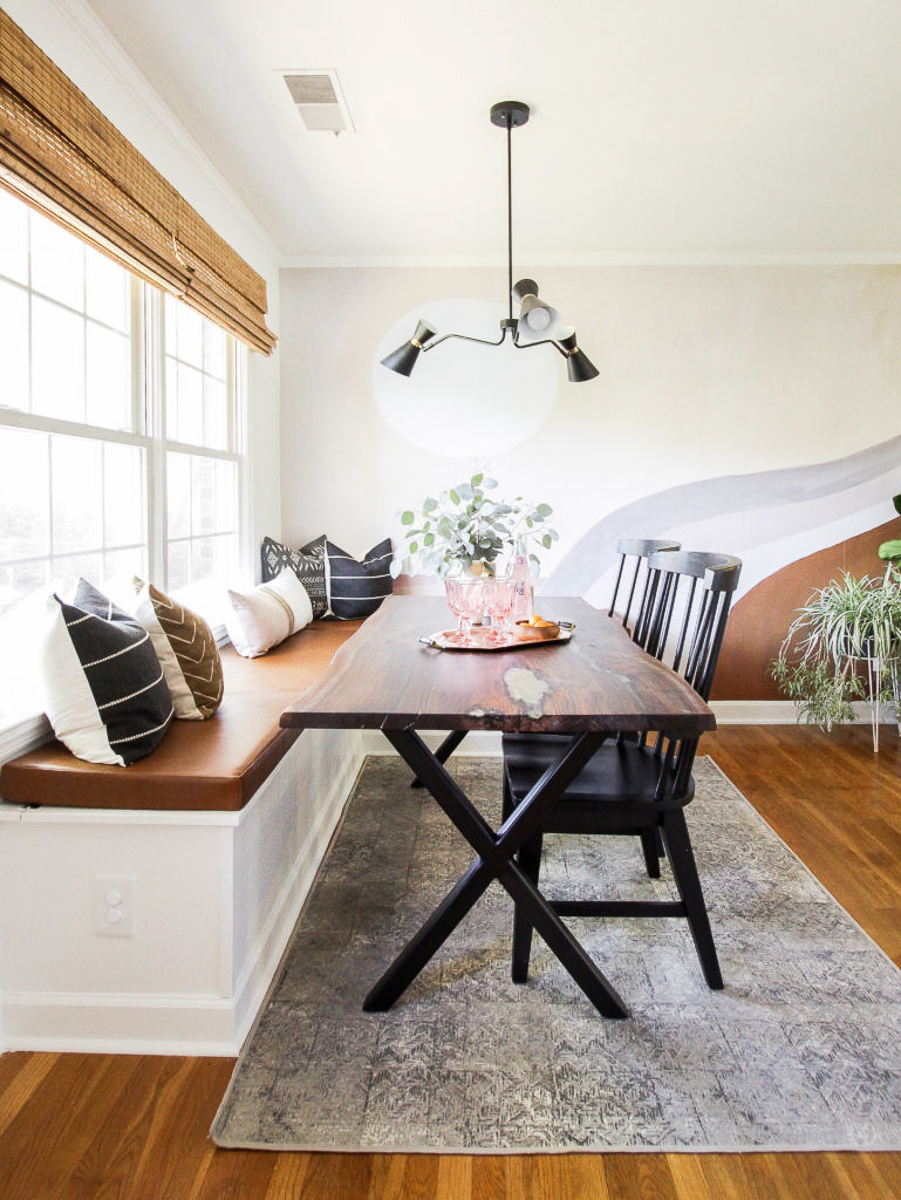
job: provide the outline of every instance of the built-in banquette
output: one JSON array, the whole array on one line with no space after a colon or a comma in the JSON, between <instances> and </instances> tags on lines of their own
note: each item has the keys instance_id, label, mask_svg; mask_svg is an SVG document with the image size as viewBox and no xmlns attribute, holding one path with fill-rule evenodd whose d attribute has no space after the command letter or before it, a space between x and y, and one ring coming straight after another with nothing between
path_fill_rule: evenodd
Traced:
<instances>
[{"instance_id":1,"label":"built-in banquette","mask_svg":"<svg viewBox=\"0 0 901 1200\"><path fill-rule=\"evenodd\" d=\"M218 713L207 721L175 721L154 753L127 768L83 762L54 740L5 764L0 777L0 904L5 915L0 927L0 1049L39 1048L235 1054L261 1001L363 758L360 731L295 731L279 728L280 712L316 678L361 622L317 620L260 658L243 659L230 646L221 651L225 692ZM109 891L124 892L132 909L122 937L117 924L105 924Z\"/></svg>"}]
</instances>

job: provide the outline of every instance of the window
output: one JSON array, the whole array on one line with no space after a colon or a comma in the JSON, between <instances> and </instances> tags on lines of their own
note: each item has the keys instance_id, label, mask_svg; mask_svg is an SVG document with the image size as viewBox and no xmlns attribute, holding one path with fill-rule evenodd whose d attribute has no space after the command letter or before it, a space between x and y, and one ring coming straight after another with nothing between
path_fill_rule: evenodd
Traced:
<instances>
[{"instance_id":1,"label":"window","mask_svg":"<svg viewBox=\"0 0 901 1200\"><path fill-rule=\"evenodd\" d=\"M34 673L33 654L16 669L16 648L29 642L24 633L39 595L69 588L81 575L123 597L132 575L142 575L199 607L210 620L217 621L216 598L239 568L239 522L243 434L240 416L245 351L231 336L171 296L164 296L17 199L0 191L0 504L0 721L40 704L25 677Z\"/></svg>"}]
</instances>

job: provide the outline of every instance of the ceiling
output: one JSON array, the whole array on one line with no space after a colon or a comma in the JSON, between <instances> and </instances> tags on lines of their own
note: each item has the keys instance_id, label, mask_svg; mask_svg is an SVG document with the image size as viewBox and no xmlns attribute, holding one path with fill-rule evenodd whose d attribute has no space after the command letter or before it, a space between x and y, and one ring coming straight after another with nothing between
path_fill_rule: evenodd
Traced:
<instances>
[{"instance_id":1,"label":"ceiling","mask_svg":"<svg viewBox=\"0 0 901 1200\"><path fill-rule=\"evenodd\" d=\"M901 3L891 0L613 0L521 0L513 5L457 0L438 9L415 0L252 0L89 0L91 6L292 263L467 263L503 261L506 251L505 134L488 121L491 103L512 97L532 105L531 121L513 134L514 259L523 266L614 261L730 260L899 260L901 251ZM278 70L336 68L356 131L339 135L305 130Z\"/></svg>"}]
</instances>

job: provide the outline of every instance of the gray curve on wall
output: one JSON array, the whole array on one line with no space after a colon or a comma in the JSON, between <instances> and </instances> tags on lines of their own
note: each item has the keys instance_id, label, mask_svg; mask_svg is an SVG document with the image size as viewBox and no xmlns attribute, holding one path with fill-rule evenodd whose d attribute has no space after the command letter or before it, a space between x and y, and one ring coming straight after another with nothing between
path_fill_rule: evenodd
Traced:
<instances>
[{"instance_id":1,"label":"gray curve on wall","mask_svg":"<svg viewBox=\"0 0 901 1200\"><path fill-rule=\"evenodd\" d=\"M549 575L541 591L548 595L583 595L615 559L615 544L620 537L661 537L667 530L716 516L808 501L839 493L862 484L901 465L901 435L851 455L825 463L746 474L716 477L679 485L645 496L609 513L586 532Z\"/></svg>"}]
</instances>

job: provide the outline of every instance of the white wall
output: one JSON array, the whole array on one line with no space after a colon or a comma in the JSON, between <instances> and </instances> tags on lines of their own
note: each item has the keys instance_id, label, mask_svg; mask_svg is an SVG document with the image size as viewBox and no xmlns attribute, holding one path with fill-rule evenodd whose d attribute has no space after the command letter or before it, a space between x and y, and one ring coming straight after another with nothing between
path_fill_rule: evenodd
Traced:
<instances>
[{"instance_id":1,"label":"white wall","mask_svg":"<svg viewBox=\"0 0 901 1200\"><path fill-rule=\"evenodd\" d=\"M562 543L551 568L584 532L610 511L663 488L716 476L798 467L848 455L897 435L901 377L901 267L785 266L625 266L543 269L537 273L543 294L578 328L580 343L601 373L592 383L569 384L559 358L559 389L551 414L533 437L490 460L503 489L552 503ZM398 316L441 297L478 297L503 302L505 285L503 269L295 269L282 271L282 486L284 535L297 540L326 531L353 552L364 551L390 528L396 511L467 475L473 462L415 448L384 423L372 395L371 370L376 345ZM452 343L431 351L429 362L451 351ZM558 356L549 346L526 352Z\"/></svg>"}]
</instances>

